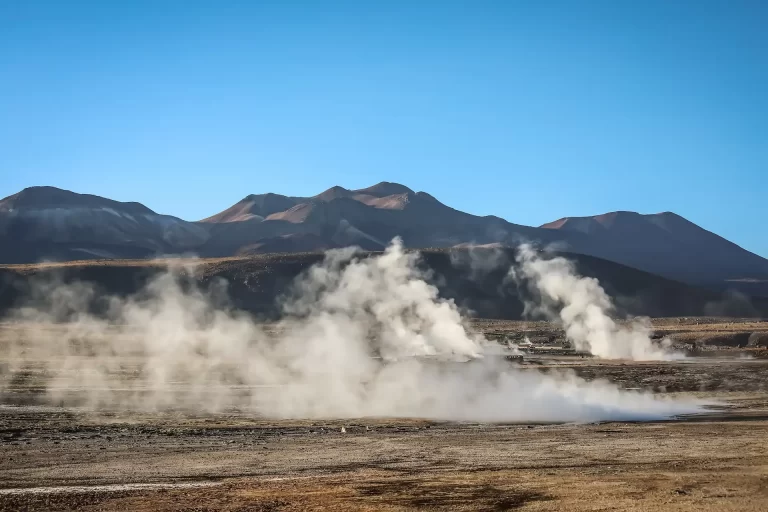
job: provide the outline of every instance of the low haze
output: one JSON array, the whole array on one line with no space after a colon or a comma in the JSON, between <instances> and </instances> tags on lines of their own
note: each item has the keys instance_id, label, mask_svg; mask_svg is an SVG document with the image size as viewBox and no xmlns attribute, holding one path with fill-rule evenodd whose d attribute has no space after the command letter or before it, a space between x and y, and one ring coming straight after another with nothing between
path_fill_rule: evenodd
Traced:
<instances>
[{"instance_id":1,"label":"low haze","mask_svg":"<svg viewBox=\"0 0 768 512\"><path fill-rule=\"evenodd\" d=\"M258 2L143 2L27 2L0 4L0 139L0 198L32 185L48 185L144 204L160 212L195 221L213 215L250 193L271 192L310 196L337 184L351 189L386 180L427 191L451 207L477 214L494 214L516 223L536 226L563 217L627 210L649 213L672 211L758 254L768 256L762 221L767 217L768 77L768 9L764 2L410 2Z\"/></svg>"}]
</instances>

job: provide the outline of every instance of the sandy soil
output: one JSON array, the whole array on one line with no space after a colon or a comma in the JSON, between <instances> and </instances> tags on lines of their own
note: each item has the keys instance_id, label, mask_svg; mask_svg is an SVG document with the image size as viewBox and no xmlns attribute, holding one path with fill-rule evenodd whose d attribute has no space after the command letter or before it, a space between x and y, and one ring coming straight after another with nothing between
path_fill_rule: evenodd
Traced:
<instances>
[{"instance_id":1,"label":"sandy soil","mask_svg":"<svg viewBox=\"0 0 768 512\"><path fill-rule=\"evenodd\" d=\"M436 422L414 419L363 418L355 420L276 421L233 412L217 415L96 413L20 400L24 382L13 393L5 392L0 417L0 510L239 510L243 511L342 510L585 510L762 511L768 509L768 360L740 359L726 352L720 357L681 362L603 362L572 357L541 358L531 362L526 371L548 371L552 368L572 368L585 378L606 378L622 387L650 389L674 397L697 397L720 402L709 413L668 421L642 423L558 424L491 424Z\"/></svg>"}]
</instances>

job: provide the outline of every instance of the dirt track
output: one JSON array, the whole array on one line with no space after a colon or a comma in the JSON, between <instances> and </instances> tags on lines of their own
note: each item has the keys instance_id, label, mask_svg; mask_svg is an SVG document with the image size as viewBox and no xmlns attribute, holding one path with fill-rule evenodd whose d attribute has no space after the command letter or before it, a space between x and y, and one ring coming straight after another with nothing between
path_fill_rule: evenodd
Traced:
<instances>
[{"instance_id":1,"label":"dirt track","mask_svg":"<svg viewBox=\"0 0 768 512\"><path fill-rule=\"evenodd\" d=\"M768 382L768 361L703 361L696 363L596 363L570 359L556 365L575 366L581 375L612 378L624 387L678 387L690 395L727 402L728 408L681 421L571 425L510 425L439 423L416 420L363 419L352 421L271 421L235 414L197 416L160 414L126 415L92 414L57 407L9 406L0 407L0 510L405 510L428 509L457 510L766 510L768 506L768 393L761 391Z\"/></svg>"}]
</instances>

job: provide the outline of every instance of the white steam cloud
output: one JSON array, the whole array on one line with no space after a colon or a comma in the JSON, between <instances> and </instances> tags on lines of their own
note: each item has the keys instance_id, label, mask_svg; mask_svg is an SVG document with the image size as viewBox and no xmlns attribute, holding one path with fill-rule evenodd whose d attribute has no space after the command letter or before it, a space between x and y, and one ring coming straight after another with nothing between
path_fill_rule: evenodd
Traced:
<instances>
[{"instance_id":1,"label":"white steam cloud","mask_svg":"<svg viewBox=\"0 0 768 512\"><path fill-rule=\"evenodd\" d=\"M50 376L45 397L55 404L78 405L95 409L220 411L234 408L260 416L283 418L415 417L452 420L493 421L558 421L647 420L700 411L699 404L662 399L651 394L622 390L604 381L587 382L571 373L543 373L536 369L524 369L492 354L499 348L468 329L453 302L441 298L416 265L417 254L405 252L397 239L381 256L362 257L349 250L329 252L325 260L298 279L290 296L285 299L283 319L264 326L222 304L222 294L183 288L171 272L161 276L135 297L104 297L107 314L89 314L86 301L94 292L83 284L46 289L46 303L18 309L3 330L16 333L2 356L9 366L0 393L13 393L11 381L36 364ZM573 327L570 335L598 347L591 334L578 334ZM59 325L54 321L65 311L71 319ZM525 265L539 268L534 259Z\"/></svg>"},{"instance_id":2,"label":"white steam cloud","mask_svg":"<svg viewBox=\"0 0 768 512\"><path fill-rule=\"evenodd\" d=\"M562 257L542 258L530 245L522 245L517 252L517 266L510 269L511 276L518 280L522 277L538 300L526 304L527 312L539 313L562 322L567 337L577 350L586 351L598 357L608 359L627 359L639 361L683 359L684 355L670 350L670 341L666 339L657 345L651 339L652 328L648 319L636 318L625 325L617 324L609 314L615 309L612 300L596 279L578 275L572 263Z\"/></svg>"}]
</instances>

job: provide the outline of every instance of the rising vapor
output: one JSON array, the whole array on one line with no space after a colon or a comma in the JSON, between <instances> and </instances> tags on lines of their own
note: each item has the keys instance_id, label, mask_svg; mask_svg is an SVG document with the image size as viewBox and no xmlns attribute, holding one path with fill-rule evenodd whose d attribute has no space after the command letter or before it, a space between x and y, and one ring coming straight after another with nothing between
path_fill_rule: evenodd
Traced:
<instances>
[{"instance_id":1,"label":"rising vapor","mask_svg":"<svg viewBox=\"0 0 768 512\"><path fill-rule=\"evenodd\" d=\"M700 411L697 403L666 400L650 394L622 390L605 381L588 382L570 373L543 373L534 369L522 369L495 355L499 345L470 330L452 301L441 298L417 265L418 254L405 252L400 241L396 239L382 255L366 257L352 250L330 251L322 262L300 277L283 301L283 318L275 324L263 325L226 305L226 292L206 293L180 284L177 271L159 276L140 293L128 298L104 297L83 283L50 287L34 301L14 311L10 320L18 333L4 355L10 365L3 386L31 365L42 364L51 376L45 396L51 403L114 410L184 410L214 412L234 408L264 417L285 418L417 417L450 420L497 421L558 421L647 420ZM574 300L567 299L568 336L605 355L637 355L628 340L635 339L593 313L594 306L576 309ZM546 275L544 263L523 254L522 267ZM542 290L561 300L560 288L543 276ZM106 311L92 315L87 303L96 296ZM577 280L571 284L582 295L595 291ZM608 336L619 336L620 349L610 349ZM68 322L56 323L64 313Z\"/></svg>"},{"instance_id":2,"label":"rising vapor","mask_svg":"<svg viewBox=\"0 0 768 512\"><path fill-rule=\"evenodd\" d=\"M638 361L683 359L683 355L670 349L670 341L666 339L658 346L651 339L652 328L648 319L636 318L626 325L619 325L611 317L614 307L613 301L596 279L580 276L570 261L561 257L543 258L529 245L521 245L517 252L517 265L510 270L510 275L519 282L524 282L537 298L526 303L526 312L539 315L562 322L567 337L577 350L588 352L598 357L608 359L628 359Z\"/></svg>"}]
</instances>

